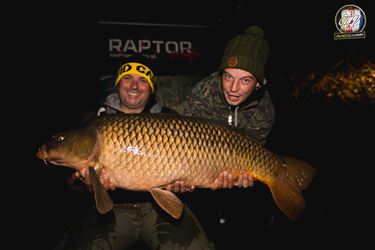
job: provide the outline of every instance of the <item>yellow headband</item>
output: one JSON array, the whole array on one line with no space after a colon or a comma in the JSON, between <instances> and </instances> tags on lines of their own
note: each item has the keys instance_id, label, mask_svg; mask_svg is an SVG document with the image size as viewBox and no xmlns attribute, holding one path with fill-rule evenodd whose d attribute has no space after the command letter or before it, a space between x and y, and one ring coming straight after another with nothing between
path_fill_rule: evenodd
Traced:
<instances>
[{"instance_id":1,"label":"yellow headband","mask_svg":"<svg viewBox=\"0 0 375 250\"><path fill-rule=\"evenodd\" d=\"M117 73L117 77L115 83L116 86L123 76L130 74L136 74L142 76L147 79L148 82L151 88L152 92L154 92L154 85L152 80L154 75L150 68L143 64L134 62L129 62L131 63L126 63L122 65L119 69Z\"/></svg>"}]
</instances>

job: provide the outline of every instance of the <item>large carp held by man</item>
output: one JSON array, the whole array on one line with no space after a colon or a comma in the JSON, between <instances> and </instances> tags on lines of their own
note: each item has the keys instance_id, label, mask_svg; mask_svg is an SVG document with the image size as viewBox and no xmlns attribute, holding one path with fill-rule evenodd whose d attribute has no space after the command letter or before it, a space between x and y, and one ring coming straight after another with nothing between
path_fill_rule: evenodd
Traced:
<instances>
[{"instance_id":1,"label":"large carp held by man","mask_svg":"<svg viewBox=\"0 0 375 250\"><path fill-rule=\"evenodd\" d=\"M104 170L114 187L135 191L147 191L151 193L158 205L175 218L179 218L182 214L183 204L179 198L172 192L165 190L166 186L177 181L184 181L187 186L193 185L197 188L210 188L221 171L227 171L235 178L244 172L268 186L277 205L290 219L296 220L304 209L305 203L302 191L306 189L315 175L315 169L308 164L295 158L278 156L252 140L247 134L225 124L221 124L207 120L163 114L125 114L124 113L97 117L78 129L57 134L39 148L37 155L40 159L55 165L66 166L79 171L89 168L89 175L92 184L98 212L105 213L112 209L113 204L104 187L100 182L98 177Z\"/></svg>"}]
</instances>

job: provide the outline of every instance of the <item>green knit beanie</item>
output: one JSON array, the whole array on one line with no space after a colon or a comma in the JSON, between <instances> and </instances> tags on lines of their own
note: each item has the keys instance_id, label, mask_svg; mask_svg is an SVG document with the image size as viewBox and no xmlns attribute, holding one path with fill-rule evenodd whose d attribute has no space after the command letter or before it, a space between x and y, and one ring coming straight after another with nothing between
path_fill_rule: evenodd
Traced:
<instances>
[{"instance_id":1,"label":"green knit beanie","mask_svg":"<svg viewBox=\"0 0 375 250\"><path fill-rule=\"evenodd\" d=\"M244 33L235 37L230 41L225 50L220 67L220 70L227 68L237 68L245 70L253 74L257 79L259 83L262 83L264 79L264 74L266 62L268 58L269 48L268 42L264 39L264 35L263 31L260 27L256 26L250 26Z\"/></svg>"}]
</instances>

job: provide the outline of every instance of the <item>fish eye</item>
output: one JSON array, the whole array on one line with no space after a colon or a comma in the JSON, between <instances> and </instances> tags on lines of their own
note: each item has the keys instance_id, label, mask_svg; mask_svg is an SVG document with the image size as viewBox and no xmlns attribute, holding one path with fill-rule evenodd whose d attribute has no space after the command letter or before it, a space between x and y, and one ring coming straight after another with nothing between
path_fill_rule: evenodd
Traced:
<instances>
[{"instance_id":1,"label":"fish eye","mask_svg":"<svg viewBox=\"0 0 375 250\"><path fill-rule=\"evenodd\" d=\"M60 135L57 136L53 138L57 141L60 142L64 141L65 137L66 136Z\"/></svg>"}]
</instances>

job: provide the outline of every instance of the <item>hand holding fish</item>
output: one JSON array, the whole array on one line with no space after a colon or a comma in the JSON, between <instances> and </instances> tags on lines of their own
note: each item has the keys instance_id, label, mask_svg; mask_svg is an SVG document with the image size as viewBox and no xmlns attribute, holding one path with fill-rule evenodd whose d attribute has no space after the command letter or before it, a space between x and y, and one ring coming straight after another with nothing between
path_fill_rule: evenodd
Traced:
<instances>
[{"instance_id":1,"label":"hand holding fish","mask_svg":"<svg viewBox=\"0 0 375 250\"><path fill-rule=\"evenodd\" d=\"M215 179L214 183L211 187L211 190L215 190L223 188L228 188L230 189L234 187L232 186L247 188L253 186L253 182L254 182L253 178L246 173L239 175L238 178L234 178L231 174L226 171L220 173L217 179Z\"/></svg>"}]
</instances>

